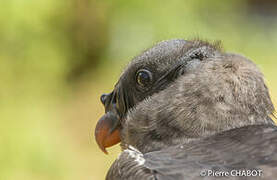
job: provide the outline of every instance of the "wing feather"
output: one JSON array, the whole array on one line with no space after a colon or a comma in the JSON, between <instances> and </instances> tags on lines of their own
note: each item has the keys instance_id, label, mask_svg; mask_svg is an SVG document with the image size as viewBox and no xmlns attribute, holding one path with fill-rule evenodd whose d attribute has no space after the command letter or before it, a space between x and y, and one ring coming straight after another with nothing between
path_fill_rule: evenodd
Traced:
<instances>
[{"instance_id":1,"label":"wing feather","mask_svg":"<svg viewBox=\"0 0 277 180\"><path fill-rule=\"evenodd\" d=\"M196 140L188 143L170 147L157 151L150 152L143 155L137 150L133 148L123 151L116 161L114 162L107 175L107 180L187 180L209 180L216 178L213 176L200 177L200 173L205 170L230 172L232 170L262 170L262 177L256 177L256 179L272 180L277 178L277 127L270 125L252 125L223 132L200 140ZM253 177L241 177L237 176L233 177L222 177L219 179L253 179Z\"/></svg>"}]
</instances>

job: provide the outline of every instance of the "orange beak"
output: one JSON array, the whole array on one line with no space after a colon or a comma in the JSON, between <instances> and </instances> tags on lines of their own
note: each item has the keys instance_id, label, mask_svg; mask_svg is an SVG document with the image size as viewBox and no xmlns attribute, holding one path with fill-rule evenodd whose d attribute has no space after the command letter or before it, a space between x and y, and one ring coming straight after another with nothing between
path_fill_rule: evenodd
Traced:
<instances>
[{"instance_id":1,"label":"orange beak","mask_svg":"<svg viewBox=\"0 0 277 180\"><path fill-rule=\"evenodd\" d=\"M98 145L101 150L106 154L108 154L106 150L107 147L110 147L120 142L121 140L120 141L119 124L119 120L112 112L108 112L100 118L96 126L95 131L95 138Z\"/></svg>"}]
</instances>

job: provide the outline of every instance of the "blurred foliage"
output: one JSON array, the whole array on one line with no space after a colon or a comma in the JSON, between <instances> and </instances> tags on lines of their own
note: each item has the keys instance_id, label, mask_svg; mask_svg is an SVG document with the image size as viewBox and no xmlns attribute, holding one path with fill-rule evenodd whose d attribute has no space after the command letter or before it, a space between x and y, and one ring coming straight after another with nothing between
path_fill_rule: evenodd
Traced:
<instances>
[{"instance_id":1,"label":"blurred foliage","mask_svg":"<svg viewBox=\"0 0 277 180\"><path fill-rule=\"evenodd\" d=\"M2 83L0 87L0 118L1 122L0 133L0 179L6 180L15 179L60 179L103 179L107 170L120 151L118 147L111 148L109 156L105 156L98 148L94 141L93 132L97 120L103 113L103 108L99 101L100 94L111 90L117 79L121 70L130 59L154 43L165 39L180 38L189 39L200 38L212 41L221 40L226 51L236 52L244 55L255 61L264 73L273 99L276 105L277 89L276 55L277 43L277 33L276 14L272 13L267 17L253 5L251 0L240 0L226 1L214 0L208 1L194 0L150 1L144 0L138 1L116 0L105 1L97 0L46 0L2 0L0 8L0 79ZM262 2L271 2L266 0Z\"/></svg>"}]
</instances>

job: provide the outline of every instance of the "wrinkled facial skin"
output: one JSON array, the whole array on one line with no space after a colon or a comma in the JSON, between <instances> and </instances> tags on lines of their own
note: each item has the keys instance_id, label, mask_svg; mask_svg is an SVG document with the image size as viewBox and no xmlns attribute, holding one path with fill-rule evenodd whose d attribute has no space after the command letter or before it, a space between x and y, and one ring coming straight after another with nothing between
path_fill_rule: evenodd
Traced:
<instances>
[{"instance_id":1,"label":"wrinkled facial skin","mask_svg":"<svg viewBox=\"0 0 277 180\"><path fill-rule=\"evenodd\" d=\"M120 142L120 132L122 121L129 110L137 104L153 94L162 90L169 86L178 76L183 75L187 71L196 67L203 57L203 53L200 52L202 47L198 49L193 47L194 43L182 40L174 40L163 42L146 51L139 56L133 59L133 60L121 76L114 89L111 93L102 95L100 99L105 108L105 113L98 122L95 131L95 135L96 141L103 152L107 154L106 148L114 145ZM150 73L152 79L144 86L141 85L138 80L138 75L141 71ZM196 51L189 52L192 48ZM201 57L197 56L201 53Z\"/></svg>"}]
</instances>

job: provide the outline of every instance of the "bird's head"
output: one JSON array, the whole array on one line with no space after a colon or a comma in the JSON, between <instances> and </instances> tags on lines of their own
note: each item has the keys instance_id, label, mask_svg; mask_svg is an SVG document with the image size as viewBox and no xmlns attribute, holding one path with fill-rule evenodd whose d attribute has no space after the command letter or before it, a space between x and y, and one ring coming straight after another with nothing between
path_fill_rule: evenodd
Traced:
<instances>
[{"instance_id":1,"label":"bird's head","mask_svg":"<svg viewBox=\"0 0 277 180\"><path fill-rule=\"evenodd\" d=\"M152 150L157 150L165 146L183 142L188 139L201 137L232 128L252 124L273 123L268 117L274 110L267 88L264 83L262 74L252 62L241 56L222 52L219 46L200 41L171 40L164 41L145 51L140 55L134 58L122 74L114 89L111 93L102 95L100 99L105 108L105 113L98 122L95 131L96 140L100 148L106 153L106 148L120 142L123 148L127 145L132 145L142 152L146 152Z\"/></svg>"}]
</instances>

